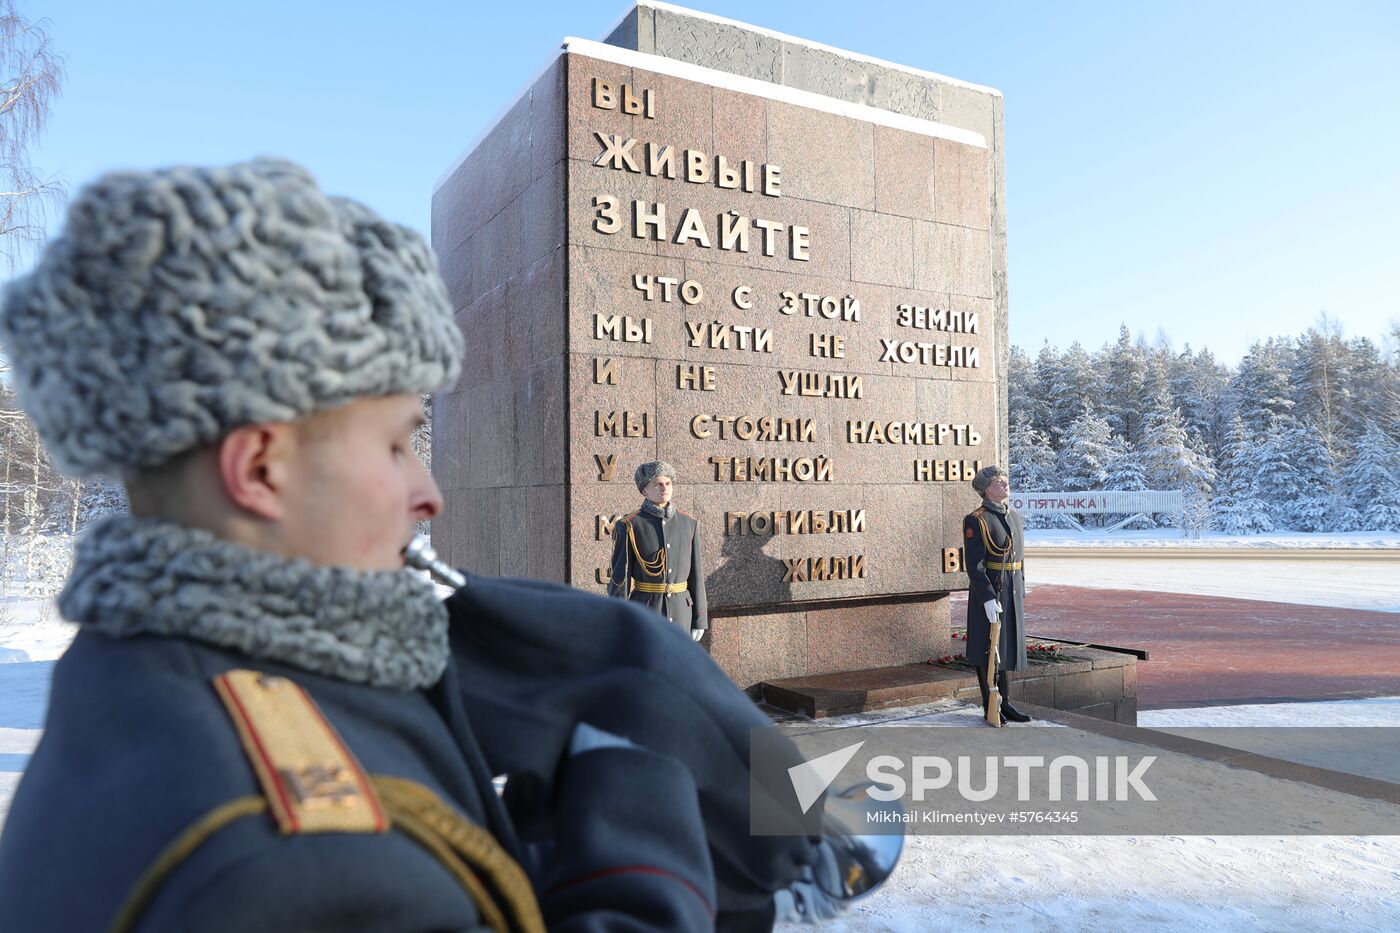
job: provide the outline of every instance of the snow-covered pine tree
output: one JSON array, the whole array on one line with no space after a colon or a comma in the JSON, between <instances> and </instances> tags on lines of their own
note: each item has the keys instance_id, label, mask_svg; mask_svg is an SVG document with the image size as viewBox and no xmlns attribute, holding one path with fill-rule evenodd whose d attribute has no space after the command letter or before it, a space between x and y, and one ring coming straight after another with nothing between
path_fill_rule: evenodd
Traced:
<instances>
[{"instance_id":1,"label":"snow-covered pine tree","mask_svg":"<svg viewBox=\"0 0 1400 933\"><path fill-rule=\"evenodd\" d=\"M1087 412L1099 408L1103 394L1103 383L1095 360L1076 340L1053 367L1051 377L1043 381L1042 388L1050 408L1050 437L1063 439L1064 433Z\"/></svg>"},{"instance_id":2,"label":"snow-covered pine tree","mask_svg":"<svg viewBox=\"0 0 1400 933\"><path fill-rule=\"evenodd\" d=\"M1101 488L1107 475L1107 468L1117 451L1112 433L1106 420L1090 406L1066 429L1058 455L1059 477L1062 488L1067 491L1074 491Z\"/></svg>"},{"instance_id":3,"label":"snow-covered pine tree","mask_svg":"<svg viewBox=\"0 0 1400 933\"><path fill-rule=\"evenodd\" d=\"M1105 347L1103 353L1106 372L1105 383L1104 416L1115 433L1132 444L1140 442L1142 438L1144 390L1147 364L1144 347L1134 343L1126 324L1121 324L1116 344Z\"/></svg>"},{"instance_id":4,"label":"snow-covered pine tree","mask_svg":"<svg viewBox=\"0 0 1400 933\"><path fill-rule=\"evenodd\" d=\"M1115 491L1140 491L1149 489L1141 453L1121 437L1115 436L1112 438L1114 451L1105 469L1104 489ZM1136 519L1124 527L1131 528L1135 527L1150 528L1156 525L1150 517L1146 519ZM1118 516L1105 516L1106 522L1116 520Z\"/></svg>"},{"instance_id":5,"label":"snow-covered pine tree","mask_svg":"<svg viewBox=\"0 0 1400 933\"><path fill-rule=\"evenodd\" d=\"M1323 314L1317 324L1298 339L1292 367L1292 384L1295 418L1311 424L1334 464L1341 461L1350 451L1351 442L1344 421L1346 411L1351 407L1349 366L1351 361L1350 354L1342 341L1340 324Z\"/></svg>"},{"instance_id":6,"label":"snow-covered pine tree","mask_svg":"<svg viewBox=\"0 0 1400 933\"><path fill-rule=\"evenodd\" d=\"M1263 435L1287 427L1280 422L1291 419L1294 406L1290 381L1290 374L1293 352L1286 341L1271 338L1267 341L1254 343L1242 360L1231 383L1229 392L1232 410L1239 414L1252 434Z\"/></svg>"},{"instance_id":7,"label":"snow-covered pine tree","mask_svg":"<svg viewBox=\"0 0 1400 933\"><path fill-rule=\"evenodd\" d=\"M1121 438L1114 437L1114 453L1106 466L1103 488L1116 491L1140 491L1150 489L1141 453Z\"/></svg>"},{"instance_id":8,"label":"snow-covered pine tree","mask_svg":"<svg viewBox=\"0 0 1400 933\"><path fill-rule=\"evenodd\" d=\"M1033 395L1037 397L1043 407L1043 420L1036 422L1034 409L1032 413L1032 425L1046 435L1053 444L1057 444L1060 433L1053 424L1050 409L1050 401L1060 378L1061 365L1059 352L1046 341L1042 346L1035 360L1034 369Z\"/></svg>"},{"instance_id":9,"label":"snow-covered pine tree","mask_svg":"<svg viewBox=\"0 0 1400 933\"><path fill-rule=\"evenodd\" d=\"M1391 532L1400 532L1400 444L1377 425L1371 424L1356 444L1354 457L1342 473L1341 486L1356 514L1356 530Z\"/></svg>"},{"instance_id":10,"label":"snow-covered pine tree","mask_svg":"<svg viewBox=\"0 0 1400 933\"><path fill-rule=\"evenodd\" d=\"M1169 394L1161 390L1153 399L1147 414L1144 438L1141 450L1147 483L1154 490L1180 490L1186 502L1187 518L1195 518L1184 530L1201 531L1202 512L1209 509L1202 504L1209 501L1215 477L1215 470L1210 458L1191 443L1179 409L1172 406ZM1179 518L1172 515L1169 524L1175 524Z\"/></svg>"},{"instance_id":11,"label":"snow-covered pine tree","mask_svg":"<svg viewBox=\"0 0 1400 933\"><path fill-rule=\"evenodd\" d=\"M1228 534L1253 534L1270 532L1275 528L1266 505L1258 496L1258 480L1257 443L1249 436L1242 420L1238 414L1232 418L1231 426L1217 459L1217 477L1214 497L1211 504L1214 528Z\"/></svg>"},{"instance_id":12,"label":"snow-covered pine tree","mask_svg":"<svg viewBox=\"0 0 1400 933\"><path fill-rule=\"evenodd\" d=\"M1216 362L1208 348L1194 354L1189 344L1173 359L1169 378L1174 402L1180 409L1189 435L1199 439L1208 453L1215 458L1224 441L1229 426L1225 415L1229 382L1229 371Z\"/></svg>"},{"instance_id":13,"label":"snow-covered pine tree","mask_svg":"<svg viewBox=\"0 0 1400 933\"><path fill-rule=\"evenodd\" d=\"M1275 530L1293 530L1293 507L1301 493L1301 481L1290 450L1290 434L1296 426L1289 417L1283 417L1259 433L1253 433L1256 445L1253 454L1257 496L1265 505L1265 511Z\"/></svg>"},{"instance_id":14,"label":"snow-covered pine tree","mask_svg":"<svg viewBox=\"0 0 1400 933\"><path fill-rule=\"evenodd\" d=\"M1057 458L1046 436L1034 428L1023 412L1012 410L1009 427L1009 469L1013 490L1046 492L1059 490Z\"/></svg>"},{"instance_id":15,"label":"snow-covered pine tree","mask_svg":"<svg viewBox=\"0 0 1400 933\"><path fill-rule=\"evenodd\" d=\"M1347 343L1348 363L1346 374L1350 403L1342 414L1348 437L1355 446L1373 425L1388 434L1394 442L1400 443L1400 360L1388 362L1375 342L1360 336Z\"/></svg>"},{"instance_id":16,"label":"snow-covered pine tree","mask_svg":"<svg viewBox=\"0 0 1400 933\"><path fill-rule=\"evenodd\" d=\"M1008 368L1008 404L1011 419L1019 412L1031 428L1042 433L1046 430L1049 412L1046 396L1039 391L1036 365L1025 352L1014 345L1010 350Z\"/></svg>"},{"instance_id":17,"label":"snow-covered pine tree","mask_svg":"<svg viewBox=\"0 0 1400 933\"><path fill-rule=\"evenodd\" d=\"M1357 517L1346 497L1339 494L1337 468L1321 429L1312 421L1293 427L1284 437L1290 460L1296 470L1297 494L1289 508L1289 524L1295 530L1312 533L1353 530Z\"/></svg>"},{"instance_id":18,"label":"snow-covered pine tree","mask_svg":"<svg viewBox=\"0 0 1400 933\"><path fill-rule=\"evenodd\" d=\"M1165 395L1173 406L1177 403L1171 400L1171 384L1170 375L1174 357L1169 339L1165 333L1159 330L1158 338L1153 346L1145 349L1146 366L1143 391L1143 425L1142 430L1145 437L1152 406L1159 396Z\"/></svg>"},{"instance_id":19,"label":"snow-covered pine tree","mask_svg":"<svg viewBox=\"0 0 1400 933\"><path fill-rule=\"evenodd\" d=\"M1023 412L1013 410L1010 417L1009 434L1009 471L1012 492L1047 492L1061 489L1056 455L1047 437L1030 423ZM1023 515L1027 528L1067 527L1060 515L1032 513Z\"/></svg>"}]
</instances>

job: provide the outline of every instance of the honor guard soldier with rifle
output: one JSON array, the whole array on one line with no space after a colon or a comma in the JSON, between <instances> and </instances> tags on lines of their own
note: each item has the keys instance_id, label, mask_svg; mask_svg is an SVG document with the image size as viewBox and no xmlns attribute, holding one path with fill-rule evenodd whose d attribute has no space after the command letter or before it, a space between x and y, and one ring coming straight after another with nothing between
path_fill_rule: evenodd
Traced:
<instances>
[{"instance_id":1,"label":"honor guard soldier with rifle","mask_svg":"<svg viewBox=\"0 0 1400 933\"><path fill-rule=\"evenodd\" d=\"M895 857L861 862L862 848L808 835L757 837L748 832L750 732L775 728L704 653L636 607L550 583L458 575L459 589L445 602L403 563L414 525L439 513L444 500L412 448L423 394L457 382L464 346L433 257L419 236L352 201L324 196L306 171L285 161L263 160L223 167L109 174L82 192L34 270L4 288L0 332L19 397L60 469L75 477L103 473L124 479L131 511L96 522L80 541L58 606L79 631L54 670L44 734L17 788L0 843L0 916L25 930L699 930L767 927L776 917L824 915L887 878ZM503 803L492 776L509 775Z\"/></svg>"},{"instance_id":2,"label":"honor guard soldier with rifle","mask_svg":"<svg viewBox=\"0 0 1400 933\"><path fill-rule=\"evenodd\" d=\"M659 613L698 642L707 630L705 581L701 561L696 518L676 508L672 501L676 473L669 463L657 460L641 464L633 475L636 485L645 498L640 509L616 523L608 594L639 603Z\"/></svg>"},{"instance_id":3,"label":"honor guard soldier with rifle","mask_svg":"<svg viewBox=\"0 0 1400 933\"><path fill-rule=\"evenodd\" d=\"M1027 722L1032 719L1010 704L1007 671L1026 669L1023 554L1024 538L1021 515L1009 506L1009 479L1005 471L994 465L979 470L970 484L983 498L982 504L964 519L965 564L971 589L967 606L967 661L976 666L983 707L989 723L999 726L1002 721ZM992 645L992 632L998 632L996 644Z\"/></svg>"}]
</instances>

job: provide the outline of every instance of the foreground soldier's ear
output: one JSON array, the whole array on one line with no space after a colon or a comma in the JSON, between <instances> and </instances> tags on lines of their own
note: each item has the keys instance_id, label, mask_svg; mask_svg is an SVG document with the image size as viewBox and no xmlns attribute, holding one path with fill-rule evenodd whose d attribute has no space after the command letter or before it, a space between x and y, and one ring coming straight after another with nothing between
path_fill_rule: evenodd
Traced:
<instances>
[{"instance_id":1,"label":"foreground soldier's ear","mask_svg":"<svg viewBox=\"0 0 1400 933\"><path fill-rule=\"evenodd\" d=\"M285 494L288 477L289 459L294 452L296 437L294 428L286 423L244 425L229 432L218 444L217 456L220 479L226 494L233 503L261 518L272 520L283 519L286 514Z\"/></svg>"}]
</instances>

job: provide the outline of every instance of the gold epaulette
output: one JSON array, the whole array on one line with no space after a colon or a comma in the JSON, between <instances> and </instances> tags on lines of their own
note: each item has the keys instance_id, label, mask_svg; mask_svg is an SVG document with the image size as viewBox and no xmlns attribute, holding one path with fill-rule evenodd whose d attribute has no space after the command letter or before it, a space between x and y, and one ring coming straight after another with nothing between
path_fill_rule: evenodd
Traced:
<instances>
[{"instance_id":1,"label":"gold epaulette","mask_svg":"<svg viewBox=\"0 0 1400 933\"><path fill-rule=\"evenodd\" d=\"M383 833L389 824L377 793L358 762L312 700L299 685L287 678L250 670L233 670L214 678L214 687L229 713L280 830L284 834L327 832L356 833Z\"/></svg>"}]
</instances>

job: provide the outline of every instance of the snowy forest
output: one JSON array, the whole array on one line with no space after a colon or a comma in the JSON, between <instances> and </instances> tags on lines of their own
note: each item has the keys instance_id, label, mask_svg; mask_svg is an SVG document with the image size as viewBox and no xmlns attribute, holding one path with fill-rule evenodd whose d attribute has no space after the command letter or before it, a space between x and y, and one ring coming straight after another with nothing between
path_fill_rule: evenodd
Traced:
<instances>
[{"instance_id":1,"label":"snowy forest","mask_svg":"<svg viewBox=\"0 0 1400 933\"><path fill-rule=\"evenodd\" d=\"M1117 340L1091 352L1076 342L1063 351L1046 344L1034 358L1017 346L1011 349L1009 372L1009 444L1012 488L1020 491L1181 490L1186 504L1184 514L1153 516L1160 525L1183 524L1186 534L1211 530L1226 533L1400 531L1400 327L1393 326L1381 345L1367 337L1343 338L1339 325L1325 316L1302 336L1256 342L1234 368L1219 363L1208 349L1175 351L1163 336L1152 345L1121 327ZM1033 516L1040 528L1055 524L1056 515Z\"/></svg>"},{"instance_id":2,"label":"snowy forest","mask_svg":"<svg viewBox=\"0 0 1400 933\"><path fill-rule=\"evenodd\" d=\"M106 480L71 480L57 473L33 426L18 406L8 378L8 363L0 355L0 595L49 596L68 572L73 535L97 516L125 508L124 492L117 483Z\"/></svg>"}]
</instances>

